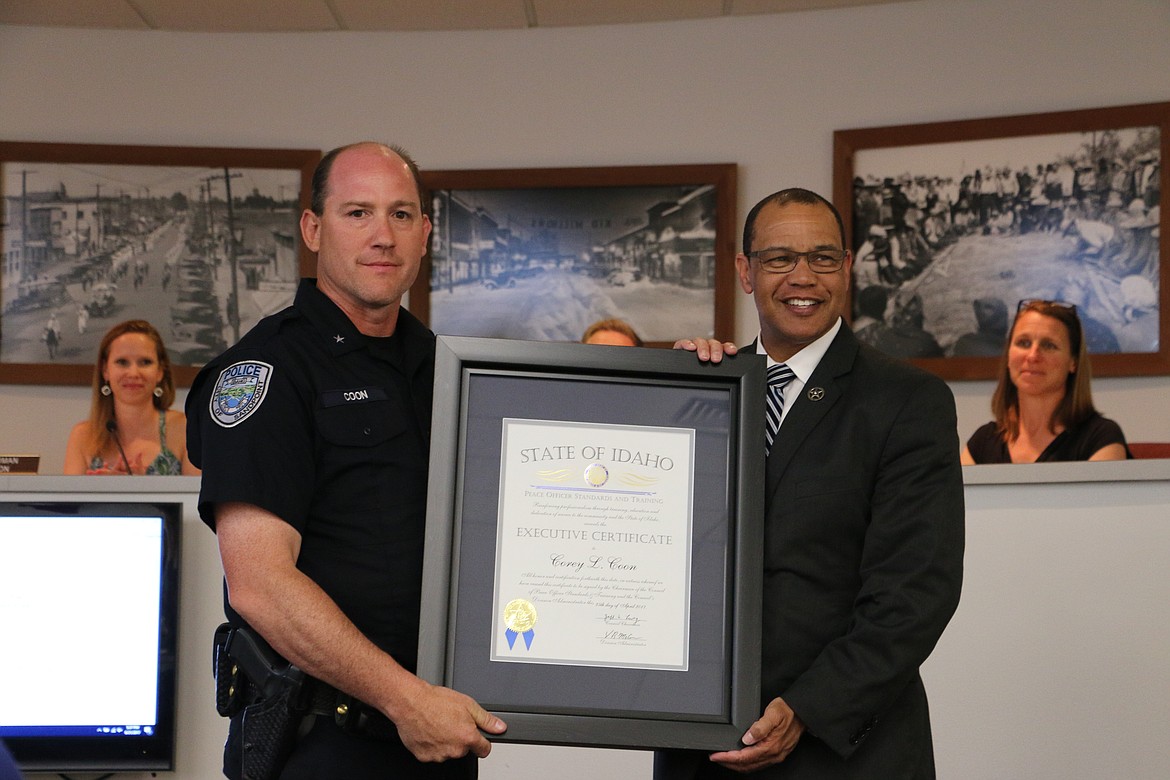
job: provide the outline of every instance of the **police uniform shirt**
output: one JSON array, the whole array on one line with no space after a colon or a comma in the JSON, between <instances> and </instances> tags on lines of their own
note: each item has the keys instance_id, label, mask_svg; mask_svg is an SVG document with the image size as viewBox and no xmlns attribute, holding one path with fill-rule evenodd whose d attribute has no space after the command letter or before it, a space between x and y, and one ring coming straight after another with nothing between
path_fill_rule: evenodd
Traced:
<instances>
[{"instance_id":1,"label":"police uniform shirt","mask_svg":"<svg viewBox=\"0 0 1170 780\"><path fill-rule=\"evenodd\" d=\"M262 321L236 345L203 368L193 384L187 402L189 451L193 462L203 470L199 506L201 518L214 529L214 506L227 502L247 502L277 515L303 536L297 567L317 583L368 638L413 672L416 659L435 342L433 334L406 310L400 310L395 334L387 339L363 336L339 308L308 279L301 282L293 306Z\"/></svg>"}]
</instances>

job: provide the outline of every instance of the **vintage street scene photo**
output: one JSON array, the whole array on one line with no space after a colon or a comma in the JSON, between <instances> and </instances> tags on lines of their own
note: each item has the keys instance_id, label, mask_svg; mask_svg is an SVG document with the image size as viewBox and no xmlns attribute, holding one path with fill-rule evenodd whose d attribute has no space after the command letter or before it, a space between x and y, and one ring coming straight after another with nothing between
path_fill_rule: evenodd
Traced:
<instances>
[{"instance_id":1,"label":"vintage street scene photo","mask_svg":"<svg viewBox=\"0 0 1170 780\"><path fill-rule=\"evenodd\" d=\"M714 334L716 187L710 184L687 186L652 186L495 190L440 190L432 193L434 230L431 238L430 323L436 333L534 340L577 341L588 324L607 317L626 320L645 341L674 341L681 333Z\"/></svg>"},{"instance_id":2,"label":"vintage street scene photo","mask_svg":"<svg viewBox=\"0 0 1170 780\"><path fill-rule=\"evenodd\" d=\"M136 317L150 321L163 335L170 359L174 365L200 365L237 340L261 318L291 304L298 278L300 171L289 170L15 162L4 162L1 225L3 247L0 363L93 363L102 336L112 324Z\"/></svg>"},{"instance_id":3,"label":"vintage street scene photo","mask_svg":"<svg viewBox=\"0 0 1170 780\"><path fill-rule=\"evenodd\" d=\"M860 338L893 355L906 358L996 356L1001 354L1020 299L1041 298L1076 304L1090 353L1155 353L1159 351L1160 229L1160 131L1156 126L861 150L855 155L853 176L854 328Z\"/></svg>"}]
</instances>

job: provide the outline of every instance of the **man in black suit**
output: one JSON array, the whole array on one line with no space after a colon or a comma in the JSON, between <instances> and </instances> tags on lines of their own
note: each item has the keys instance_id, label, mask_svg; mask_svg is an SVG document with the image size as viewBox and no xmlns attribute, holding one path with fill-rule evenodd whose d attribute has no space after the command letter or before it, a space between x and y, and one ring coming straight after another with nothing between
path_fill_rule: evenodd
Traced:
<instances>
[{"instance_id":1,"label":"man in black suit","mask_svg":"<svg viewBox=\"0 0 1170 780\"><path fill-rule=\"evenodd\" d=\"M780 419L766 467L761 717L745 733L742 749L709 755L683 751L660 752L655 759L656 779L732 777L747 771L768 778L933 778L935 773L927 700L919 671L957 607L961 586L964 533L964 505L954 398L943 381L860 343L842 319L847 310L851 263L840 215L827 200L807 190L790 189L766 197L748 215L736 264L741 288L755 298L761 335L751 349L767 354L769 366L783 362L792 378L780 392L783 408L768 412ZM675 345L717 362L737 348L711 340L684 340Z\"/></svg>"}]
</instances>

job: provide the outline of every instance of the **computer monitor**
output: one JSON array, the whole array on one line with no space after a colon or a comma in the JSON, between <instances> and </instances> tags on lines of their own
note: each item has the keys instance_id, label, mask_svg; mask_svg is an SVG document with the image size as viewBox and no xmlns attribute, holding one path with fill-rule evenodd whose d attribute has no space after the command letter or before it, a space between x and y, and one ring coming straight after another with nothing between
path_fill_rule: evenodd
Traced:
<instances>
[{"instance_id":1,"label":"computer monitor","mask_svg":"<svg viewBox=\"0 0 1170 780\"><path fill-rule=\"evenodd\" d=\"M4 625L0 651L0 735L24 771L116 771L172 769L174 759L181 504L119 497L110 501L45 500L0 502L0 625Z\"/></svg>"}]
</instances>

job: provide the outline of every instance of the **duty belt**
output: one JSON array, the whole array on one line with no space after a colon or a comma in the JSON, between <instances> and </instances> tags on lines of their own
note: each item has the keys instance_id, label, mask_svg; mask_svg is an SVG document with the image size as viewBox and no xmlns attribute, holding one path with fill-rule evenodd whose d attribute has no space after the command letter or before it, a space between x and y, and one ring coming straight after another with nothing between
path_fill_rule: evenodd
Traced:
<instances>
[{"instance_id":1,"label":"duty belt","mask_svg":"<svg viewBox=\"0 0 1170 780\"><path fill-rule=\"evenodd\" d=\"M338 727L349 733L377 740L399 741L397 730L392 722L378 710L322 681L307 675L277 654L250 628L225 624L217 628L214 645L214 665L217 687L217 709L221 715L233 717L248 704L272 698L284 692L293 712L305 715L323 715L332 718Z\"/></svg>"},{"instance_id":2,"label":"duty belt","mask_svg":"<svg viewBox=\"0 0 1170 780\"><path fill-rule=\"evenodd\" d=\"M386 740L399 741L398 732L392 721L375 708L315 678L310 678L308 683L311 687L311 695L308 700L308 714L331 716L337 726L346 732L381 741Z\"/></svg>"}]
</instances>

